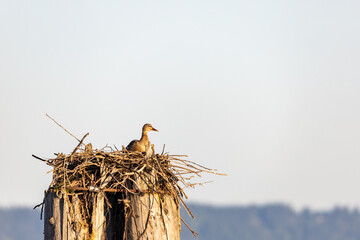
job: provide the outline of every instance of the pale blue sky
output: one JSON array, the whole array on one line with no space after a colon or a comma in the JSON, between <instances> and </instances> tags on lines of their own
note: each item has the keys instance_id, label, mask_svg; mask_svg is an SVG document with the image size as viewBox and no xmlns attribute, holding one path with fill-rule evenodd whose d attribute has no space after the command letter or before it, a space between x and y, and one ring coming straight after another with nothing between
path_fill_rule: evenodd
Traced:
<instances>
[{"instance_id":1,"label":"pale blue sky","mask_svg":"<svg viewBox=\"0 0 360 240\"><path fill-rule=\"evenodd\" d=\"M226 173L227 177L208 176L203 179L215 182L188 192L191 201L215 204L239 204L283 202L298 208L307 206L317 209L329 208L335 205L359 206L360 200L357 184L360 180L360 126L360 18L358 1L102 1L50 1L0 0L0 107L1 111L0 130L0 205L33 205L42 201L43 192L50 182L49 167L31 157L32 153L44 157L52 157L55 152L70 152L78 143L44 116L46 112L80 138L87 132L94 147L100 148L107 144L125 145L131 140L139 137L141 126L148 121L161 131L149 137L159 152L166 143L166 149L172 154L188 154L191 160Z\"/></svg>"}]
</instances>

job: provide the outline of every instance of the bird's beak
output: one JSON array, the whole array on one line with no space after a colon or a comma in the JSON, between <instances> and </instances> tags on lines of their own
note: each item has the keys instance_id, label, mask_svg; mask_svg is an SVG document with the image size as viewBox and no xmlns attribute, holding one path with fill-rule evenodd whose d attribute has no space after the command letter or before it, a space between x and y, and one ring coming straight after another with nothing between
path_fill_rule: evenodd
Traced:
<instances>
[{"instance_id":1,"label":"bird's beak","mask_svg":"<svg viewBox=\"0 0 360 240\"><path fill-rule=\"evenodd\" d=\"M158 130L152 127L151 131L152 130L155 131L159 131Z\"/></svg>"}]
</instances>

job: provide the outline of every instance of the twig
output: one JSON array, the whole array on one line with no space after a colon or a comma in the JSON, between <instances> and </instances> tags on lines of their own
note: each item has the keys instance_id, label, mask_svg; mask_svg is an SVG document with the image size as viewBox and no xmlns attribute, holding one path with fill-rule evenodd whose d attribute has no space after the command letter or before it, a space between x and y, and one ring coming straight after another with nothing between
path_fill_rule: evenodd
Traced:
<instances>
[{"instance_id":1,"label":"twig","mask_svg":"<svg viewBox=\"0 0 360 240\"><path fill-rule=\"evenodd\" d=\"M46 116L56 123L56 124L64 130L73 137L80 142L80 140L75 136L67 130L55 120L46 113Z\"/></svg>"},{"instance_id":2,"label":"twig","mask_svg":"<svg viewBox=\"0 0 360 240\"><path fill-rule=\"evenodd\" d=\"M36 208L41 206L40 219L41 221L42 219L43 211L45 200L45 195L43 201L43 202L35 206L34 206L33 210L37 209Z\"/></svg>"},{"instance_id":3,"label":"twig","mask_svg":"<svg viewBox=\"0 0 360 240\"><path fill-rule=\"evenodd\" d=\"M81 144L82 144L85 146L85 144L83 144L84 138L85 139L89 134L90 133L86 133L83 137L79 143L76 147L71 154L72 155L77 151Z\"/></svg>"},{"instance_id":4,"label":"twig","mask_svg":"<svg viewBox=\"0 0 360 240\"><path fill-rule=\"evenodd\" d=\"M44 162L47 162L47 160L41 158L33 154L32 153L32 157L33 157Z\"/></svg>"},{"instance_id":5,"label":"twig","mask_svg":"<svg viewBox=\"0 0 360 240\"><path fill-rule=\"evenodd\" d=\"M165 144L164 143L161 155L165 154L164 153L165 148Z\"/></svg>"},{"instance_id":6,"label":"twig","mask_svg":"<svg viewBox=\"0 0 360 240\"><path fill-rule=\"evenodd\" d=\"M183 219L181 216L181 220L187 227L197 239L198 237L199 234L192 230L188 225Z\"/></svg>"}]
</instances>

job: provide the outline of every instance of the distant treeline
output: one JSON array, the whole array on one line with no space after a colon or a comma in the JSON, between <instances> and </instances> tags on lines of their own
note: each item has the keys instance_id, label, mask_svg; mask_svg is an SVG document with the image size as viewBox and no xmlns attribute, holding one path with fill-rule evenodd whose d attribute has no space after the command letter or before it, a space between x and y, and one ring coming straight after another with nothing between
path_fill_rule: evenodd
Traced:
<instances>
[{"instance_id":1,"label":"distant treeline","mask_svg":"<svg viewBox=\"0 0 360 240\"><path fill-rule=\"evenodd\" d=\"M360 240L360 213L356 210L350 210L346 208L335 208L329 211L316 212L307 210L296 212L291 208L285 205L272 205L256 206L234 207L216 207L204 205L190 204L189 205L196 218L195 220L189 219L184 211L182 211L182 216L186 221L200 236L198 239L207 240ZM40 211L29 208L0 208L0 240L38 240L43 239L43 223L40 219ZM181 240L190 240L195 239L189 230L183 224L181 236Z\"/></svg>"},{"instance_id":2,"label":"distant treeline","mask_svg":"<svg viewBox=\"0 0 360 240\"><path fill-rule=\"evenodd\" d=\"M360 215L358 210L350 210L347 208L335 208L329 211L316 212L308 210L304 210L300 212L296 212L291 208L285 205L280 204L259 206L233 207L214 207L194 204L190 206L197 219L193 220L189 219L183 211L182 216L196 232L200 234L199 239L205 240L307 240L360 240ZM190 231L183 226L182 228L181 239L186 240L194 239Z\"/></svg>"}]
</instances>

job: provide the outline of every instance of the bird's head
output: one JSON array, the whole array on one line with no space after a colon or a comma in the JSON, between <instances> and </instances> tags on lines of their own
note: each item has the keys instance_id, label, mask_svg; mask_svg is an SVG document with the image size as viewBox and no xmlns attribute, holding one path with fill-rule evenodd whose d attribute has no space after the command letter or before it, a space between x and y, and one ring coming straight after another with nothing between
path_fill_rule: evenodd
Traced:
<instances>
[{"instance_id":1,"label":"bird's head","mask_svg":"<svg viewBox=\"0 0 360 240\"><path fill-rule=\"evenodd\" d=\"M158 131L158 130L154 128L151 124L147 123L143 126L143 132L147 132L151 130L154 131Z\"/></svg>"}]
</instances>

